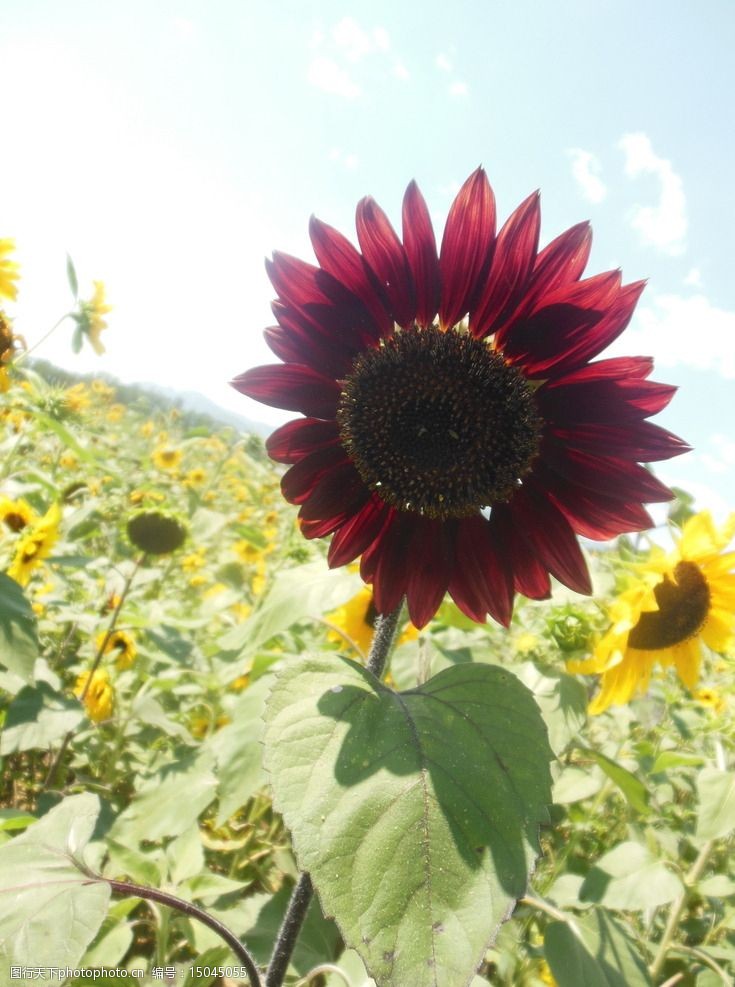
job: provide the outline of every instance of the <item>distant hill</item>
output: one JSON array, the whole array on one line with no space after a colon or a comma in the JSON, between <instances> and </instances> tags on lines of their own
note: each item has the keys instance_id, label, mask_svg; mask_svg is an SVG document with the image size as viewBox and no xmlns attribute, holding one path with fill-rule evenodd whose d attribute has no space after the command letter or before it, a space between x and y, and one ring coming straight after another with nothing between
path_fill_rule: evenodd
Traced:
<instances>
[{"instance_id":1,"label":"distant hill","mask_svg":"<svg viewBox=\"0 0 735 987\"><path fill-rule=\"evenodd\" d=\"M252 434L264 439L273 431L273 427L263 422L255 421L221 406L203 394L190 390L184 391L148 382L126 383L107 373L79 374L57 366L45 360L34 359L29 361L29 366L50 383L66 387L82 382L89 383L95 379L101 379L116 389L118 401L126 404L147 403L153 408L164 409L175 406L198 424L233 427L239 433Z\"/></svg>"}]
</instances>

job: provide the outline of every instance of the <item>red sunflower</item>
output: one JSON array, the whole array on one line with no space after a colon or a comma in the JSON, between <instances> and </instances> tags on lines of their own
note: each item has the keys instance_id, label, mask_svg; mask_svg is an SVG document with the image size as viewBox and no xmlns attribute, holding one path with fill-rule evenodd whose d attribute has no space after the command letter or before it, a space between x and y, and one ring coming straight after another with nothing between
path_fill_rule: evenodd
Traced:
<instances>
[{"instance_id":1,"label":"red sunflower","mask_svg":"<svg viewBox=\"0 0 735 987\"><path fill-rule=\"evenodd\" d=\"M298 506L302 532L308 538L331 536L328 562L334 568L361 556L361 574L373 587L377 612L389 613L406 597L411 620L420 628L433 616L447 591L468 617L483 622L487 614L508 625L515 591L537 600L550 595L550 574L577 592L590 593L590 579L575 535L601 540L651 526L643 503L669 500L672 494L639 463L668 459L689 449L682 440L645 420L666 406L676 388L647 380L653 360L641 356L593 361L627 326L644 283L622 284L619 270L582 279L592 240L588 223L575 225L538 252L540 211L537 193L524 200L496 235L494 195L483 169L469 176L451 206L439 253L425 200L412 181L403 202L403 243L374 199L365 197L357 206L357 235L361 252L336 230L313 217L309 228L319 267L278 252L266 266L278 296L273 307L278 324L264 331L268 344L284 363L251 369L233 380L236 389L266 404L304 414L273 432L266 445L272 459L291 466L281 481L285 498Z\"/></svg>"}]
</instances>

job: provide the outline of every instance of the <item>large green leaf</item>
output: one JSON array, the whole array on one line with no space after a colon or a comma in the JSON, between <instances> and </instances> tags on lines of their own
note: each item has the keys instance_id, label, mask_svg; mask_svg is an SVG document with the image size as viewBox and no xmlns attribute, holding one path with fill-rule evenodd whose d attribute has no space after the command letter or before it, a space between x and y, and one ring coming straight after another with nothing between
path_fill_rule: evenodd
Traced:
<instances>
[{"instance_id":1,"label":"large green leaf","mask_svg":"<svg viewBox=\"0 0 735 987\"><path fill-rule=\"evenodd\" d=\"M58 741L80 724L84 718L82 707L77 700L58 693L47 683L41 681L35 686L27 686L21 690L9 706L6 720L0 738L0 754L37 748L43 749Z\"/></svg>"},{"instance_id":2,"label":"large green leaf","mask_svg":"<svg viewBox=\"0 0 735 987\"><path fill-rule=\"evenodd\" d=\"M27 682L32 681L32 674L35 661L39 653L39 646L36 628L36 619L30 604L18 583L4 574L0 574L0 664L14 673Z\"/></svg>"},{"instance_id":3,"label":"large green leaf","mask_svg":"<svg viewBox=\"0 0 735 987\"><path fill-rule=\"evenodd\" d=\"M696 833L697 839L708 840L723 837L735 829L735 773L721 771L715 768L706 768L697 775L697 790L699 798L699 812Z\"/></svg>"},{"instance_id":4,"label":"large green leaf","mask_svg":"<svg viewBox=\"0 0 735 987\"><path fill-rule=\"evenodd\" d=\"M571 918L568 922L552 922L546 927L544 945L546 958L559 987L648 987L651 983L647 968L634 943L623 925L603 910L593 909L587 916Z\"/></svg>"},{"instance_id":5,"label":"large green leaf","mask_svg":"<svg viewBox=\"0 0 735 987\"><path fill-rule=\"evenodd\" d=\"M67 798L21 835L0 848L0 982L11 983L7 968L12 965L39 967L75 967L99 929L106 915L110 890L105 882L91 883L72 861L81 856L92 834L99 812L99 799L89 793ZM14 978L12 982L21 986L25 981Z\"/></svg>"},{"instance_id":6,"label":"large green leaf","mask_svg":"<svg viewBox=\"0 0 735 987\"><path fill-rule=\"evenodd\" d=\"M276 803L291 830L299 865L311 875L326 914L335 916L347 946L357 949L380 987L457 987L468 983L500 926L524 892L538 852L538 828L550 800L549 747L544 723L529 691L506 670L483 664L448 668L417 689L397 694L350 660L321 655L286 667L279 677L266 709L265 764L271 775Z\"/></svg>"},{"instance_id":7,"label":"large green leaf","mask_svg":"<svg viewBox=\"0 0 735 987\"><path fill-rule=\"evenodd\" d=\"M588 873L580 892L581 899L602 904L607 908L625 910L641 910L658 907L675 899L684 889L678 876L673 873L643 845L632 841L620 844L604 855Z\"/></svg>"},{"instance_id":8,"label":"large green leaf","mask_svg":"<svg viewBox=\"0 0 735 987\"><path fill-rule=\"evenodd\" d=\"M591 749L580 748L585 754L594 759L603 771L617 786L633 809L640 813L644 814L649 811L650 794L643 782L627 769L602 753Z\"/></svg>"}]
</instances>

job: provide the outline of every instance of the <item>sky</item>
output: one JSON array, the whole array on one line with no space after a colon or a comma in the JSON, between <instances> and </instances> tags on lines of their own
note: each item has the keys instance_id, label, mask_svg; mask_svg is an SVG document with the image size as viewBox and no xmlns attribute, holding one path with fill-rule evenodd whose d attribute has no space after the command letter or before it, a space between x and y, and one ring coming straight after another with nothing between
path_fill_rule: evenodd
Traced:
<instances>
[{"instance_id":1,"label":"sky","mask_svg":"<svg viewBox=\"0 0 735 987\"><path fill-rule=\"evenodd\" d=\"M371 193L400 229L400 202L409 180L416 179L428 202L439 234L458 186L481 163L494 187L501 222L533 189L541 189L542 244L583 218L593 222L594 244L587 274L622 267L624 282L649 279L635 318L610 353L651 354L656 360L655 378L680 387L670 407L654 420L688 440L694 452L656 467L663 481L685 487L718 517L735 508L735 244L735 132L731 115L735 83L735 4L730 0L553 0L370 1L142 0L1 0L0 55L4 78L0 167L0 237L15 237L23 275L18 301L7 308L30 346L72 306L64 269L67 251L76 263L82 295L92 295L92 280L103 279L112 305L103 356L70 353L71 323L65 323L36 353L71 369L199 391L252 419L277 424L292 416L252 402L228 387L227 380L251 366L275 362L260 333L273 321L264 258L277 248L313 261L306 228L312 213L354 238L354 209L360 197Z\"/></svg>"}]
</instances>

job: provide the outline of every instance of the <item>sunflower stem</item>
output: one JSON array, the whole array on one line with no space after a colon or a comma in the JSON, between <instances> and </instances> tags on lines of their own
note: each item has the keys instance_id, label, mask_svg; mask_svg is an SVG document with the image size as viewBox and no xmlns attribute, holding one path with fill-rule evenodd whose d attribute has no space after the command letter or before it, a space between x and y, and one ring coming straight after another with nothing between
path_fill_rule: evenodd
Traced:
<instances>
[{"instance_id":1,"label":"sunflower stem","mask_svg":"<svg viewBox=\"0 0 735 987\"><path fill-rule=\"evenodd\" d=\"M295 885L289 904L278 934L271 959L266 973L265 987L282 987L291 957L313 895L313 886L309 874L303 872ZM394 641L403 604L402 601L391 614L379 615L366 666L367 670L378 678L382 675Z\"/></svg>"}]
</instances>

